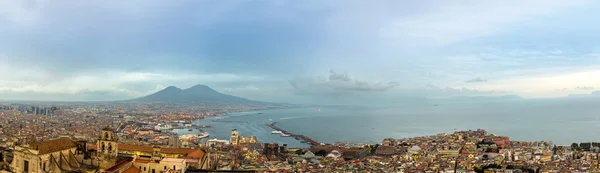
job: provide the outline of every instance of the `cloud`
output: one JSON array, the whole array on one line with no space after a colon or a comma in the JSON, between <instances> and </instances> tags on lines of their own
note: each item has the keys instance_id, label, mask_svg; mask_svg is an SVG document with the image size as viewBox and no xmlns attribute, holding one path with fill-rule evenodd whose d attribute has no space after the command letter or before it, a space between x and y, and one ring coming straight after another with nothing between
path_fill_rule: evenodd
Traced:
<instances>
[{"instance_id":1,"label":"cloud","mask_svg":"<svg viewBox=\"0 0 600 173\"><path fill-rule=\"evenodd\" d=\"M577 86L576 90L577 89L582 90L594 90L595 88L594 87L584 86Z\"/></svg>"},{"instance_id":2,"label":"cloud","mask_svg":"<svg viewBox=\"0 0 600 173\"><path fill-rule=\"evenodd\" d=\"M513 93L509 91L497 90L482 90L470 88L462 87L461 88L455 87L440 87L433 85L430 84L425 86L425 91L429 96L436 97L460 96L498 96L502 95L513 94Z\"/></svg>"},{"instance_id":3,"label":"cloud","mask_svg":"<svg viewBox=\"0 0 600 173\"><path fill-rule=\"evenodd\" d=\"M297 93L305 94L316 93L321 93L338 94L348 92L376 92L385 91L391 88L398 86L400 84L397 82L377 82L365 81L356 79L349 77L347 73L338 73L332 70L331 70L328 78L316 77L318 78L296 78L290 81L290 83Z\"/></svg>"},{"instance_id":4,"label":"cloud","mask_svg":"<svg viewBox=\"0 0 600 173\"><path fill-rule=\"evenodd\" d=\"M590 93L580 94L569 94L568 97L577 98L587 98L592 97L596 98L600 97L600 91L594 91Z\"/></svg>"},{"instance_id":5,"label":"cloud","mask_svg":"<svg viewBox=\"0 0 600 173\"><path fill-rule=\"evenodd\" d=\"M75 74L56 80L43 80L45 74L32 73L24 71L30 78L19 79L20 75L9 78L6 74L0 80L0 95L11 96L21 95L24 98L36 100L37 99L64 101L82 101L132 98L143 96L165 88L165 86L169 86L174 85L182 87L189 87L198 84L205 84L213 86L226 86L230 83L243 82L260 82L264 78L260 76L221 73L215 74L181 73L182 72L139 72L117 71L99 71ZM1 73L5 69L0 69ZM13 69L8 69L7 73Z\"/></svg>"},{"instance_id":6,"label":"cloud","mask_svg":"<svg viewBox=\"0 0 600 173\"><path fill-rule=\"evenodd\" d=\"M478 78L473 79L465 81L467 83L476 83L483 82L487 82L487 80L482 79L478 77Z\"/></svg>"},{"instance_id":7,"label":"cloud","mask_svg":"<svg viewBox=\"0 0 600 173\"><path fill-rule=\"evenodd\" d=\"M382 93L391 94L399 89L399 82L386 82L390 79L402 81L402 87L418 88L429 83L445 86L436 90L428 89L428 93L482 94L498 94L486 92L503 90L537 96L546 96L556 88L576 88L572 84L598 87L591 78L565 77L558 82L547 78L578 72L585 66L599 64L599 49L588 45L597 45L599 25L592 24L596 2L584 0L478 1L452 1L434 0L430 2L416 0L400 1L389 0L367 1L354 0L258 1L237 0L229 1L149 1L137 0L118 2L97 0L79 1L26 0L20 1L0 0L0 74L9 74L0 77L0 94L12 93L62 97L118 94L122 97L134 97L171 85L183 87L201 83L232 93L269 93L271 83L277 88L288 88L292 85L293 90L277 90L276 95L299 93L322 95L349 95ZM323 77L295 78L286 84L286 80L302 74L326 71L330 69L361 69L360 78L351 77L346 73L331 72ZM569 40L580 40L581 44L571 44ZM245 85L260 88L259 92ZM479 76L486 77L467 80Z\"/></svg>"}]
</instances>

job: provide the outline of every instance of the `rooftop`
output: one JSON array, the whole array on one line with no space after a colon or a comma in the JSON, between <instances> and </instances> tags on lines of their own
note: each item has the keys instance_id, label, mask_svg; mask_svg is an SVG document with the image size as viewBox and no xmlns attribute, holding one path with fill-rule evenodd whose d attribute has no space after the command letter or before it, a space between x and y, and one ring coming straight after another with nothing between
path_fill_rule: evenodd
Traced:
<instances>
[{"instance_id":1,"label":"rooftop","mask_svg":"<svg viewBox=\"0 0 600 173\"><path fill-rule=\"evenodd\" d=\"M135 167L136 166L131 166L131 167L127 169L123 172L121 173L140 173L141 171L140 169Z\"/></svg>"},{"instance_id":2,"label":"rooftop","mask_svg":"<svg viewBox=\"0 0 600 173\"><path fill-rule=\"evenodd\" d=\"M169 158L165 158L160 161L162 162L168 162L181 163L185 162L185 159Z\"/></svg>"},{"instance_id":3,"label":"rooftop","mask_svg":"<svg viewBox=\"0 0 600 173\"><path fill-rule=\"evenodd\" d=\"M120 162L109 168L104 171L109 172L117 170L123 166L127 164L133 160L134 159L129 158L131 159L127 159Z\"/></svg>"},{"instance_id":4,"label":"rooftop","mask_svg":"<svg viewBox=\"0 0 600 173\"><path fill-rule=\"evenodd\" d=\"M28 145L32 149L38 150L40 155L56 152L69 149L75 148L78 146L71 139L67 138L59 138L59 139L40 142L33 142Z\"/></svg>"}]
</instances>

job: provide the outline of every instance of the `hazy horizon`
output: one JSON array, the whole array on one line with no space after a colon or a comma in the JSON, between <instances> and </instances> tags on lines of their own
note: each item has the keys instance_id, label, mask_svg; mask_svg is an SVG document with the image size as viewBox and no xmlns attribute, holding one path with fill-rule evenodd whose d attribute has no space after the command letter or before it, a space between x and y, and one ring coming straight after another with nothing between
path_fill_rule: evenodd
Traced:
<instances>
[{"instance_id":1,"label":"hazy horizon","mask_svg":"<svg viewBox=\"0 0 600 173\"><path fill-rule=\"evenodd\" d=\"M526 99L580 97L600 90L600 81L594 79L600 76L600 50L597 45L600 25L593 22L600 11L600 2L587 0L477 1L450 2L444 1L392 1L388 0L368 1L239 1L235 0L213 1L131 1L127 2L30 0L32 1L0 1L0 74L0 100L77 101L104 101L123 100L141 97L171 86L186 88L202 83L222 93L261 101L306 104L363 104L418 101L422 99L452 98L456 97L516 95Z\"/></svg>"}]
</instances>

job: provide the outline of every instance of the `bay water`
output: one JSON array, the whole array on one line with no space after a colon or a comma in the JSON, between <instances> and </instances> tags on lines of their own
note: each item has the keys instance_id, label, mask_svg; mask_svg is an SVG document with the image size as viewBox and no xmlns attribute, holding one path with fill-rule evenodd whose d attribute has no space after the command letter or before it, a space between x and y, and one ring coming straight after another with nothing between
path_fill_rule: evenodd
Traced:
<instances>
[{"instance_id":1,"label":"bay water","mask_svg":"<svg viewBox=\"0 0 600 173\"><path fill-rule=\"evenodd\" d=\"M224 116L212 117L195 121L195 124L212 126L203 130L210 132L210 138L224 139L228 140L232 130L237 129L241 136L256 136L260 142L275 142L281 144L287 144L291 147L308 147L308 145L300 142L291 137L282 137L276 134L271 134L272 129L265 125L277 121L277 126L292 133L305 135L324 143L332 143L338 141L364 143L378 143L385 138L401 138L430 135L441 133L451 133L455 130L475 130L480 128L497 135L509 136L511 140L534 141L551 141L557 144L569 144L573 142L600 142L600 134L595 130L600 129L600 100L596 99L519 99L517 100L492 100L458 101L454 100L432 101L425 103L410 103L381 106L326 106L233 113Z\"/></svg>"}]
</instances>

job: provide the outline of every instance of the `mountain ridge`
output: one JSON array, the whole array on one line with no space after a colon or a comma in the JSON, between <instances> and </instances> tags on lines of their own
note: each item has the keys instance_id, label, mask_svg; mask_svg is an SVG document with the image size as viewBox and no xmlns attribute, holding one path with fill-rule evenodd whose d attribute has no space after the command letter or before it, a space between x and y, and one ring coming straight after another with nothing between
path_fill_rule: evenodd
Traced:
<instances>
[{"instance_id":1,"label":"mountain ridge","mask_svg":"<svg viewBox=\"0 0 600 173\"><path fill-rule=\"evenodd\" d=\"M257 101L235 96L221 93L217 91L206 85L198 84L186 89L182 89L174 86L170 86L163 89L152 94L137 98L129 101L146 102L164 102L187 103L198 103L221 104L269 104L266 102Z\"/></svg>"}]
</instances>

